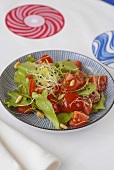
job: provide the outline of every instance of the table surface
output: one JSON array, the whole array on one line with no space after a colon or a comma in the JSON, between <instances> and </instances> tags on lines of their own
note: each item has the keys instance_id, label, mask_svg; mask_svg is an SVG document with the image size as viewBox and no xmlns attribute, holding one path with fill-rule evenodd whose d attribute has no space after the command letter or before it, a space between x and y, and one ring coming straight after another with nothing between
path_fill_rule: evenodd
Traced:
<instances>
[{"instance_id":1,"label":"table surface","mask_svg":"<svg viewBox=\"0 0 114 170\"><path fill-rule=\"evenodd\" d=\"M59 11L63 15L65 20L65 24L59 33L47 38L39 39L34 39L26 38L17 35L10 31L6 26L4 21L7 13L12 9L18 6L22 5L26 5L26 2L22 1L18 2L13 1L9 4L4 5L8 1L5 0L0 8L2 12L0 19L2 21L2 25L0 29L0 33L1 37L0 42L1 46L0 51L0 60L1 58L0 67L0 74L6 67L6 66L19 57L32 52L48 49L55 49L71 51L86 55L87 56L92 58L97 61L92 52L92 43L95 38L96 37L104 32L114 30L112 19L114 18L114 12L113 14L114 7L104 2L96 0L84 0L80 2L80 0L71 0L73 1L66 0L60 1L42 0L34 0L34 4L40 4L49 6ZM40 145L59 158L62 162L60 170L84 170L88 169L107 170L114 170L114 165L112 161L112 157L114 157L114 145L111 143L114 143L114 105L111 109L107 115L102 119L94 124L80 130L74 131L76 132L62 133L46 132L30 126L16 119L10 114L6 110L0 102L0 118L6 122L14 128ZM104 65L104 66L112 75L114 78L114 69L108 67ZM105 148L105 146L111 146L112 150ZM32 0L28 0L27 4L28 4L32 4ZM98 161L101 167L97 167L97 161ZM107 163L105 167L105 161L109 161L107 166ZM103 164L99 162L100 158ZM110 154L108 153L110 150Z\"/></svg>"}]
</instances>

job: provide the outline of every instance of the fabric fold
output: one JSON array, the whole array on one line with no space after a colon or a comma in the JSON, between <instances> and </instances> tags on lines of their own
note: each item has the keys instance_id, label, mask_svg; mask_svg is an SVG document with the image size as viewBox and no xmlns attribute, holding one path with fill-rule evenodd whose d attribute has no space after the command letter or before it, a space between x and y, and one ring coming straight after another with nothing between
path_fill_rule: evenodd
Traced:
<instances>
[{"instance_id":1,"label":"fabric fold","mask_svg":"<svg viewBox=\"0 0 114 170\"><path fill-rule=\"evenodd\" d=\"M0 140L0 170L22 170L20 166L16 161L10 154L6 149L1 142Z\"/></svg>"},{"instance_id":2,"label":"fabric fold","mask_svg":"<svg viewBox=\"0 0 114 170\"><path fill-rule=\"evenodd\" d=\"M21 166L23 170L56 170L59 168L60 164L60 160L41 147L37 144L20 133L9 126L5 124L5 123L0 120L0 137L4 144L13 156L19 163ZM3 169L6 170L8 169Z\"/></svg>"}]
</instances>

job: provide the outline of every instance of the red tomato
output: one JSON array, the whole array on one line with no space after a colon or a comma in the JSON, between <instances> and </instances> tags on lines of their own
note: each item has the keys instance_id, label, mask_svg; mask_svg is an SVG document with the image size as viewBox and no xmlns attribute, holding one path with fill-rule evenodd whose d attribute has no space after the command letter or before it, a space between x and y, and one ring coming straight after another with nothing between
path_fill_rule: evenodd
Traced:
<instances>
[{"instance_id":1,"label":"red tomato","mask_svg":"<svg viewBox=\"0 0 114 170\"><path fill-rule=\"evenodd\" d=\"M32 110L28 110L29 109L33 107L31 105L28 105L28 106L19 106L17 107L17 110L19 113L28 114L32 113ZM28 110L28 111L27 110Z\"/></svg>"},{"instance_id":2,"label":"red tomato","mask_svg":"<svg viewBox=\"0 0 114 170\"><path fill-rule=\"evenodd\" d=\"M62 110L61 104L59 102L52 100L54 101L51 101L53 108L55 112L56 113L60 113Z\"/></svg>"},{"instance_id":3,"label":"red tomato","mask_svg":"<svg viewBox=\"0 0 114 170\"><path fill-rule=\"evenodd\" d=\"M66 72L64 76L64 80L63 78L64 83L66 83L66 84L70 82L70 81L74 79L74 75L69 73L70 72Z\"/></svg>"},{"instance_id":4,"label":"red tomato","mask_svg":"<svg viewBox=\"0 0 114 170\"><path fill-rule=\"evenodd\" d=\"M78 111L74 111L74 115L72 119L68 122L69 125L73 127L77 127L75 128L83 126L88 122L89 116L88 116L83 113Z\"/></svg>"},{"instance_id":5,"label":"red tomato","mask_svg":"<svg viewBox=\"0 0 114 170\"><path fill-rule=\"evenodd\" d=\"M83 110L83 106L82 97L81 98L78 94L72 93L69 93L65 94L65 95L62 102L63 110L64 111L69 112L78 111L82 111Z\"/></svg>"},{"instance_id":6,"label":"red tomato","mask_svg":"<svg viewBox=\"0 0 114 170\"><path fill-rule=\"evenodd\" d=\"M51 93L47 96L48 101L49 100L50 101L55 99L54 95Z\"/></svg>"},{"instance_id":7,"label":"red tomato","mask_svg":"<svg viewBox=\"0 0 114 170\"><path fill-rule=\"evenodd\" d=\"M30 96L32 96L32 92L37 92L35 93L41 94L43 89L41 89L41 87L36 85L36 83L34 79L31 79L30 81L29 90Z\"/></svg>"},{"instance_id":8,"label":"red tomato","mask_svg":"<svg viewBox=\"0 0 114 170\"><path fill-rule=\"evenodd\" d=\"M81 61L77 60L74 60L74 64L80 69L78 70L82 70L82 65Z\"/></svg>"},{"instance_id":9,"label":"red tomato","mask_svg":"<svg viewBox=\"0 0 114 170\"><path fill-rule=\"evenodd\" d=\"M36 84L34 80L32 78L30 81L29 90L30 96L32 96L32 92L35 92Z\"/></svg>"},{"instance_id":10,"label":"red tomato","mask_svg":"<svg viewBox=\"0 0 114 170\"><path fill-rule=\"evenodd\" d=\"M101 91L105 91L107 86L108 81L108 77L106 76L100 76L98 86L98 90Z\"/></svg>"},{"instance_id":11,"label":"red tomato","mask_svg":"<svg viewBox=\"0 0 114 170\"><path fill-rule=\"evenodd\" d=\"M91 113L92 113L92 103L91 99L84 99L83 104L83 112L87 115Z\"/></svg>"},{"instance_id":12,"label":"red tomato","mask_svg":"<svg viewBox=\"0 0 114 170\"><path fill-rule=\"evenodd\" d=\"M98 83L97 85L98 81L98 76L91 76L89 79L89 80L91 83L96 85L98 91Z\"/></svg>"},{"instance_id":13,"label":"red tomato","mask_svg":"<svg viewBox=\"0 0 114 170\"><path fill-rule=\"evenodd\" d=\"M52 59L49 55L45 55L43 56L35 63L40 64L44 62L47 63L47 62L50 63L54 63Z\"/></svg>"},{"instance_id":14,"label":"red tomato","mask_svg":"<svg viewBox=\"0 0 114 170\"><path fill-rule=\"evenodd\" d=\"M26 78L31 79L35 78L34 77L33 75L26 75Z\"/></svg>"},{"instance_id":15,"label":"red tomato","mask_svg":"<svg viewBox=\"0 0 114 170\"><path fill-rule=\"evenodd\" d=\"M53 87L52 90L55 95L59 94L60 90L60 86L58 85L57 85Z\"/></svg>"},{"instance_id":16,"label":"red tomato","mask_svg":"<svg viewBox=\"0 0 114 170\"><path fill-rule=\"evenodd\" d=\"M81 71L78 72L74 74L75 75L68 73L66 73L63 79L63 82L61 86L61 91L65 93L72 92L76 91L78 89L84 85L86 81L85 82L85 77L83 72ZM73 79L74 81L74 83L71 87L70 83Z\"/></svg>"},{"instance_id":17,"label":"red tomato","mask_svg":"<svg viewBox=\"0 0 114 170\"><path fill-rule=\"evenodd\" d=\"M77 71L74 75L79 82L80 80L80 87L84 86L85 82L86 84L86 79L84 73L85 72L80 71L78 73Z\"/></svg>"},{"instance_id":18,"label":"red tomato","mask_svg":"<svg viewBox=\"0 0 114 170\"><path fill-rule=\"evenodd\" d=\"M105 91L107 86L108 80L107 76L92 76L91 75L90 80L91 83L96 85L97 86L97 90L100 91Z\"/></svg>"},{"instance_id":19,"label":"red tomato","mask_svg":"<svg viewBox=\"0 0 114 170\"><path fill-rule=\"evenodd\" d=\"M52 93L47 96L48 100L52 103L53 108L56 114L57 113L58 113L62 111L62 108L60 103L56 101L56 99Z\"/></svg>"}]
</instances>

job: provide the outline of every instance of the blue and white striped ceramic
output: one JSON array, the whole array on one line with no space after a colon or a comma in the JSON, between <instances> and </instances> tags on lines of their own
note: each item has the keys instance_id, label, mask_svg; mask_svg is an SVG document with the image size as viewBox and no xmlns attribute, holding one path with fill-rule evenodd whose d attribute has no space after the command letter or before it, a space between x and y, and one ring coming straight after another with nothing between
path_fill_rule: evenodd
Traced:
<instances>
[{"instance_id":1,"label":"blue and white striped ceramic","mask_svg":"<svg viewBox=\"0 0 114 170\"><path fill-rule=\"evenodd\" d=\"M114 98L114 84L113 79L108 71L101 65L97 62L92 59L80 54L78 54L74 52L65 51L57 50L49 50L45 51L41 51L32 53L30 54L37 59L46 54L50 55L53 59L55 61L60 61L65 59L80 60L82 63L83 67L82 67L84 72L85 72L89 75L93 74L98 75L107 75L108 77L108 85L107 89L105 93L106 99L106 109L98 112L96 113L92 113L90 116L90 122L88 122L86 126L90 126L89 125L94 123L100 119L108 113L113 104ZM9 108L3 103L6 98L8 97L7 95L7 91L16 89L16 85L14 83L14 76L15 70L13 66L17 61L24 62L28 54L24 56L20 58L19 58L13 62L5 69L1 75L0 80L0 95L1 101L4 106L9 112L11 114L18 119L30 125L38 128L39 129L57 131L71 131L76 130L76 128L72 128L70 127L66 130L56 130L47 118L43 119L39 119L35 114L24 115L16 113L18 112L13 108ZM84 127L81 127L77 129L83 128Z\"/></svg>"},{"instance_id":2,"label":"blue and white striped ceramic","mask_svg":"<svg viewBox=\"0 0 114 170\"><path fill-rule=\"evenodd\" d=\"M92 46L92 50L95 57L103 64L113 69L114 69L114 31L110 31L106 32L102 34L101 34L94 39Z\"/></svg>"}]
</instances>

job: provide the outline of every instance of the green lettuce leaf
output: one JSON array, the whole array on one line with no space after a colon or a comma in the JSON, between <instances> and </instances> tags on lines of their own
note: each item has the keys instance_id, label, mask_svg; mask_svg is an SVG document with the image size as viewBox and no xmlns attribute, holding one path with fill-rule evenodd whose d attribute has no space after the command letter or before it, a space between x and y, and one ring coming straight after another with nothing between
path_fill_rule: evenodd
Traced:
<instances>
[{"instance_id":1,"label":"green lettuce leaf","mask_svg":"<svg viewBox=\"0 0 114 170\"><path fill-rule=\"evenodd\" d=\"M55 63L55 66L61 69L61 71L65 73L65 72L69 72L74 73L78 70L79 70L76 66L72 60L65 60Z\"/></svg>"},{"instance_id":2,"label":"green lettuce leaf","mask_svg":"<svg viewBox=\"0 0 114 170\"><path fill-rule=\"evenodd\" d=\"M105 108L105 104L106 100L104 95L105 94L101 93L99 102L94 104L93 107L93 112L98 112L100 110L104 110Z\"/></svg>"},{"instance_id":3,"label":"green lettuce leaf","mask_svg":"<svg viewBox=\"0 0 114 170\"><path fill-rule=\"evenodd\" d=\"M18 89L21 94L29 94L29 79L25 77L25 76L22 71L21 73L18 69L15 73L14 78L14 82L18 85Z\"/></svg>"},{"instance_id":4,"label":"green lettuce leaf","mask_svg":"<svg viewBox=\"0 0 114 170\"><path fill-rule=\"evenodd\" d=\"M38 109L42 111L45 115L52 123L55 127L56 129L60 129L59 122L52 106L51 102L45 97L43 96L45 95L39 94L38 94L35 92L32 93L32 98L35 99L36 105Z\"/></svg>"},{"instance_id":5,"label":"green lettuce leaf","mask_svg":"<svg viewBox=\"0 0 114 170\"><path fill-rule=\"evenodd\" d=\"M46 89L45 88L42 92L42 97L43 95L46 99L48 95L48 90Z\"/></svg>"},{"instance_id":6,"label":"green lettuce leaf","mask_svg":"<svg viewBox=\"0 0 114 170\"><path fill-rule=\"evenodd\" d=\"M18 70L21 72L23 72L21 73L25 75L25 76L29 74L34 74L38 72L39 66L38 64L30 62L24 62L26 63L22 63L18 66Z\"/></svg>"},{"instance_id":7,"label":"green lettuce leaf","mask_svg":"<svg viewBox=\"0 0 114 170\"><path fill-rule=\"evenodd\" d=\"M8 94L9 98L7 101L6 99L4 103L9 107L11 106L15 107L20 106L26 106L30 104L31 103L31 99L24 96L23 96L22 100L18 103L17 104L15 103L16 99L20 96L20 93L16 90L12 91L9 91Z\"/></svg>"},{"instance_id":8,"label":"green lettuce leaf","mask_svg":"<svg viewBox=\"0 0 114 170\"><path fill-rule=\"evenodd\" d=\"M72 118L74 113L73 112L67 113L63 112L65 113L59 113L58 112L57 117L60 123L64 123L65 124Z\"/></svg>"},{"instance_id":9,"label":"green lettuce leaf","mask_svg":"<svg viewBox=\"0 0 114 170\"><path fill-rule=\"evenodd\" d=\"M84 90L78 91L77 93L82 96L88 96L93 92L96 90L96 85L94 84L88 83Z\"/></svg>"},{"instance_id":10,"label":"green lettuce leaf","mask_svg":"<svg viewBox=\"0 0 114 170\"><path fill-rule=\"evenodd\" d=\"M27 76L25 75L33 74L33 75L39 71L37 71L38 69L38 64L27 62L23 63L21 63L18 67L18 68L14 75L14 82L18 85L19 89L19 92L23 94L29 94L29 79L25 77Z\"/></svg>"},{"instance_id":11,"label":"green lettuce leaf","mask_svg":"<svg viewBox=\"0 0 114 170\"><path fill-rule=\"evenodd\" d=\"M34 63L36 61L35 57L34 59L31 55L28 55L26 59L26 61L28 61Z\"/></svg>"}]
</instances>

